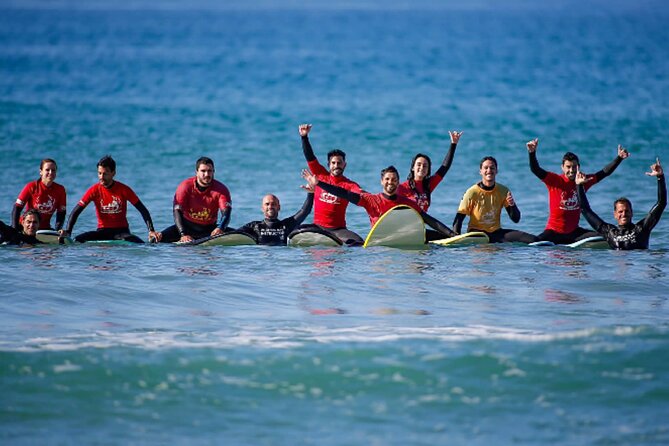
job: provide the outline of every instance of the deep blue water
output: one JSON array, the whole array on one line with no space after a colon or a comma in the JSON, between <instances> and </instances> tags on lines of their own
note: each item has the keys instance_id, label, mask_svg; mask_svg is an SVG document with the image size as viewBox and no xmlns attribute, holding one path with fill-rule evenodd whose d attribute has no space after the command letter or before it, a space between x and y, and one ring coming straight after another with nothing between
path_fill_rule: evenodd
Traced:
<instances>
[{"instance_id":1,"label":"deep blue water","mask_svg":"<svg viewBox=\"0 0 669 446\"><path fill-rule=\"evenodd\" d=\"M6 444L483 444L666 444L669 370L668 278L669 227L665 217L653 232L650 250L635 252L494 246L427 250L224 247L193 249L170 246L85 246L0 249L0 439ZM98 0L93 2L0 2L0 206L4 222L21 187L37 176L40 159L53 156L59 163L59 182L68 189L69 210L96 179L95 162L107 152L117 158L117 179L131 186L150 210L158 229L171 224L171 200L177 184L192 173L195 159L204 154L216 160L216 176L230 188L233 199L232 227L260 218L260 199L268 191L280 195L284 217L296 211L303 201L299 171L305 165L296 126L313 122L311 141L319 158L336 146L348 152L347 174L368 190L377 192L379 169L395 163L404 177L414 152L427 152L437 164L448 148L448 129L464 130L451 171L433 195L432 214L450 224L463 192L478 179L478 159L491 153L500 161L499 181L511 188L524 217L516 226L504 216L503 225L537 233L545 227L547 190L529 171L525 141L538 136L540 165L555 172L566 149L578 152L584 171L595 172L611 160L622 143L633 155L588 194L594 209L610 222L613 199L627 194L639 219L656 201L655 180L643 175L658 155L669 165L669 49L669 9L661 2L556 1L544 7L530 2L309 3L195 3ZM362 209L350 208L348 225L365 236L369 219ZM88 208L80 217L74 232L95 228L94 212ZM146 234L139 213L129 209L130 226L143 238Z\"/></svg>"}]
</instances>

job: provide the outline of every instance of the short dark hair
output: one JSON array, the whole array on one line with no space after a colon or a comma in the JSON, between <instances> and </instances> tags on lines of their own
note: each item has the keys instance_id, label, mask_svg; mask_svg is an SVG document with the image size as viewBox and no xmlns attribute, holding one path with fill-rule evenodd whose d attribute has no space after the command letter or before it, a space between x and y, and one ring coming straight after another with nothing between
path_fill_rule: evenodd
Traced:
<instances>
[{"instance_id":1,"label":"short dark hair","mask_svg":"<svg viewBox=\"0 0 669 446\"><path fill-rule=\"evenodd\" d=\"M579 159L577 155L571 152L566 152L563 157L562 160L562 164L563 164L567 161L575 162L578 166L580 163Z\"/></svg>"},{"instance_id":2,"label":"short dark hair","mask_svg":"<svg viewBox=\"0 0 669 446\"><path fill-rule=\"evenodd\" d=\"M207 157L201 157L196 161L195 168L196 166L196 171L198 170L200 165L204 164L207 165L211 165L213 169L214 168L214 164L213 160Z\"/></svg>"},{"instance_id":3,"label":"short dark hair","mask_svg":"<svg viewBox=\"0 0 669 446\"><path fill-rule=\"evenodd\" d=\"M494 157L490 156L486 156L482 158L480 162L479 168L481 168L484 162L487 161L492 161L494 164L496 168L498 168L498 164L496 159Z\"/></svg>"},{"instance_id":4,"label":"short dark hair","mask_svg":"<svg viewBox=\"0 0 669 446\"><path fill-rule=\"evenodd\" d=\"M329 163L331 158L335 156L338 156L342 157L342 158L345 163L346 159L346 153L339 149L335 149L328 152L327 156L328 162Z\"/></svg>"},{"instance_id":5,"label":"short dark hair","mask_svg":"<svg viewBox=\"0 0 669 446\"><path fill-rule=\"evenodd\" d=\"M631 202L628 198L624 197L620 197L614 202L613 206L614 212L618 203L623 203L629 206L631 212L632 211L633 212L632 204Z\"/></svg>"},{"instance_id":6,"label":"short dark hair","mask_svg":"<svg viewBox=\"0 0 669 446\"><path fill-rule=\"evenodd\" d=\"M116 164L115 160L110 156L112 155L105 155L98 161L97 165L98 167L102 167L108 169L112 172L116 172Z\"/></svg>"},{"instance_id":7,"label":"short dark hair","mask_svg":"<svg viewBox=\"0 0 669 446\"><path fill-rule=\"evenodd\" d=\"M397 169L392 165L389 166L381 170L381 178L383 178L385 174L390 172L395 174L398 178L399 181L399 174Z\"/></svg>"},{"instance_id":8,"label":"short dark hair","mask_svg":"<svg viewBox=\"0 0 669 446\"><path fill-rule=\"evenodd\" d=\"M56 167L57 169L57 165L56 161L50 158L46 158L42 160L41 161L40 166L40 170L43 168L44 164L49 163L53 163Z\"/></svg>"}]
</instances>

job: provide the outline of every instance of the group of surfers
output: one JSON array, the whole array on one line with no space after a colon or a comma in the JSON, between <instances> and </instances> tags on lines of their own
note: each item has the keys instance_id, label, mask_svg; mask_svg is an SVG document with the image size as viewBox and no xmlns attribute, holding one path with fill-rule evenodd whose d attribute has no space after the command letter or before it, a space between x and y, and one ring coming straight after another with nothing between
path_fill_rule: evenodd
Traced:
<instances>
[{"instance_id":1,"label":"group of surfers","mask_svg":"<svg viewBox=\"0 0 669 446\"><path fill-rule=\"evenodd\" d=\"M540 168L537 158L538 138L526 143L531 172L545 184L549 193L549 216L545 230L537 236L521 231L502 228L500 218L503 207L514 223L520 222L521 214L510 190L496 181L498 166L495 157L487 156L480 161L480 181L464 193L451 228L428 214L433 192L450 169L462 132L450 131L450 147L441 164L433 175L430 156L418 152L413 158L407 180L401 183L398 170L392 165L381 171L381 193L367 193L355 182L345 176L346 154L339 149L327 153L327 168L318 161L309 140L311 124L302 124L298 128L308 169L302 170L307 196L301 209L289 218L279 220L280 200L270 193L262 198L263 220L249 222L236 230L250 234L261 245L285 245L290 234L298 228L325 232L347 245L363 245L363 239L346 226L346 212L349 201L367 210L372 227L385 212L398 205L406 205L418 211L430 229L426 231L427 241L452 237L461 233L465 218L469 218L467 232L485 232L492 243L548 241L557 244L568 244L601 234L613 249L644 249L648 247L650 234L662 215L667 201L666 184L659 158L645 175L657 178L658 200L648 214L636 224L632 222L632 203L626 198L619 198L613 203L616 225L605 223L589 206L586 191L614 172L623 160L629 157L629 152L619 144L616 157L600 171L590 175L581 172L579 158L570 151L563 156L560 175ZM56 182L57 166L53 159L43 159L40 165L40 178L27 184L20 193L12 210L10 226L0 221L0 241L11 244L37 244L37 230L51 228L51 219L55 213L55 229L63 237L70 237L80 214L89 203L94 202L98 223L97 230L77 234L75 241L123 240L142 243L141 239L131 233L126 216L128 201L139 211L147 227L150 242L187 242L228 232L232 206L230 190L215 178L214 162L208 157L199 158L195 165L195 176L183 180L177 187L173 201L174 224L160 232L155 231L150 213L131 188L115 179L117 165L111 156L104 156L97 164L98 182L87 190L71 212L66 225L66 190ZM581 212L594 230L579 227ZM301 225L314 207L313 225Z\"/></svg>"}]
</instances>

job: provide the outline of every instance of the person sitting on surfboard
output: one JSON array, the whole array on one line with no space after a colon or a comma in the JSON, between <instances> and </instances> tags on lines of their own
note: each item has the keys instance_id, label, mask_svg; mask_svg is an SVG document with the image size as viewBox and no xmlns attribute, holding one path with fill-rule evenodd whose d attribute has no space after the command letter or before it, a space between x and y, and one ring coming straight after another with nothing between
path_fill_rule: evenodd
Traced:
<instances>
[{"instance_id":1,"label":"person sitting on surfboard","mask_svg":"<svg viewBox=\"0 0 669 446\"><path fill-rule=\"evenodd\" d=\"M537 241L537 237L524 231L502 229L500 221L501 210L504 207L512 221L517 224L520 220L521 214L509 189L505 186L496 182L496 176L498 172L497 160L491 156L485 156L480 163L480 169L481 181L468 189L461 200L453 225L455 232L460 233L465 216L469 216L468 232L483 232L487 234L491 243L512 242L531 243Z\"/></svg>"},{"instance_id":2,"label":"person sitting on surfboard","mask_svg":"<svg viewBox=\"0 0 669 446\"><path fill-rule=\"evenodd\" d=\"M52 215L56 213L55 229L60 230L65 222L66 212L66 191L63 186L55 182L57 171L57 167L56 162L52 159L48 158L42 160L40 164L40 178L25 185L18 197L12 210L11 219L11 225L17 230L20 226L20 219L22 211L26 206L28 210L35 209L40 213L40 230L47 230L51 229L50 223Z\"/></svg>"},{"instance_id":3,"label":"person sitting on surfboard","mask_svg":"<svg viewBox=\"0 0 669 446\"><path fill-rule=\"evenodd\" d=\"M604 222L590 207L585 191L585 186L591 179L581 172L577 173L575 179L581 211L589 223L598 233L604 237L611 248L619 250L644 249L648 248L651 231L659 221L667 204L667 193L665 180L662 167L658 158L650 168L652 170L645 175L657 177L658 201L644 218L635 224L632 221L633 214L632 205L629 199L622 197L616 200L613 206L614 210L613 214L618 226Z\"/></svg>"},{"instance_id":4,"label":"person sitting on surfboard","mask_svg":"<svg viewBox=\"0 0 669 446\"><path fill-rule=\"evenodd\" d=\"M23 216L21 220L21 231L0 221L0 243L12 245L33 245L43 243L36 239L36 234L40 224L40 213L35 209L29 209Z\"/></svg>"},{"instance_id":5,"label":"person sitting on surfboard","mask_svg":"<svg viewBox=\"0 0 669 446\"><path fill-rule=\"evenodd\" d=\"M319 187L329 193L342 198L354 204L366 208L369 218L372 227L380 217L393 207L400 205L406 205L416 210L423 218L424 222L436 231L430 231L426 236L428 241L446 238L456 235L452 230L420 209L416 202L396 193L399 183L399 173L393 165L381 170L381 184L384 192L373 194L364 192L356 193L334 185L323 182L315 175L306 170L301 171L303 178L314 188Z\"/></svg>"},{"instance_id":6,"label":"person sitting on surfboard","mask_svg":"<svg viewBox=\"0 0 669 446\"><path fill-rule=\"evenodd\" d=\"M445 157L441 165L433 176L431 173L431 160L429 156L421 153L416 154L412 160L409 174L406 181L400 184L398 188L398 194L406 197L415 201L423 212L427 212L431 203L431 194L440 183L450 168L458 142L463 132L453 131L449 131L451 142L450 148Z\"/></svg>"},{"instance_id":7,"label":"person sitting on surfboard","mask_svg":"<svg viewBox=\"0 0 669 446\"><path fill-rule=\"evenodd\" d=\"M546 171L539 166L536 153L538 145L538 138L526 143L528 149L530 169L547 187L549 194L549 217L544 231L538 236L539 240L552 242L556 244L570 244L576 241L598 235L597 233L579 226L580 211L574 179L577 171L580 167L579 159L573 152L565 152L562 161L562 175ZM617 157L601 170L587 177L592 179L584 186L586 190L614 172L620 163L629 156L629 152L618 144Z\"/></svg>"},{"instance_id":8,"label":"person sitting on surfboard","mask_svg":"<svg viewBox=\"0 0 669 446\"><path fill-rule=\"evenodd\" d=\"M153 240L158 236L154 230L150 213L131 188L124 184L114 180L116 172L116 163L111 156L107 155L100 159L97 165L97 170L99 182L88 189L70 214L66 228L61 235L70 235L80 214L92 200L95 206L98 222L97 230L82 233L75 237L76 242L111 240L123 240L136 243L144 243L139 237L130 233L129 226L126 216L127 212L127 202L133 204L140 213L149 231L149 240Z\"/></svg>"},{"instance_id":9,"label":"person sitting on surfboard","mask_svg":"<svg viewBox=\"0 0 669 446\"><path fill-rule=\"evenodd\" d=\"M252 221L237 229L255 236L259 245L286 245L288 236L295 228L301 224L311 211L313 205L314 197L313 189L309 189L301 209L292 216L282 220L278 220L280 209L280 201L275 195L269 194L263 197L261 207L265 219L261 221Z\"/></svg>"},{"instance_id":10,"label":"person sitting on surfboard","mask_svg":"<svg viewBox=\"0 0 669 446\"><path fill-rule=\"evenodd\" d=\"M361 245L365 242L359 235L347 228L345 216L348 203L346 199L331 193L319 186L314 190L314 225L334 235L343 243L349 245ZM315 175L319 181L325 184L331 184L355 193L362 193L360 186L343 175L346 167L346 154L340 150L332 150L327 154L329 170L321 165L314 154L308 137L312 124L303 124L298 127L302 142L303 152L311 173Z\"/></svg>"},{"instance_id":11,"label":"person sitting on surfboard","mask_svg":"<svg viewBox=\"0 0 669 446\"><path fill-rule=\"evenodd\" d=\"M188 242L205 237L212 237L225 233L231 217L232 205L230 193L227 187L222 183L214 179L215 168L213 160L207 157L201 157L196 162L195 176L182 181L177 188L173 202L173 214L175 224L165 229L157 235L157 240L164 243L179 242ZM220 209L221 215L221 222L217 224L217 217Z\"/></svg>"}]
</instances>

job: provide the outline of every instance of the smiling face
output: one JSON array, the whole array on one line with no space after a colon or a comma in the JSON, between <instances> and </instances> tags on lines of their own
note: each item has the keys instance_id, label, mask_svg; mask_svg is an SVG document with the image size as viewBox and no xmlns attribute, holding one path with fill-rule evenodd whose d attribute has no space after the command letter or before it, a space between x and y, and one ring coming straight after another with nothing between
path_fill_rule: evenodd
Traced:
<instances>
[{"instance_id":1,"label":"smiling face","mask_svg":"<svg viewBox=\"0 0 669 446\"><path fill-rule=\"evenodd\" d=\"M424 157L418 157L415 161L412 169L414 176L414 181L422 181L429 173L430 168L430 164L429 160Z\"/></svg>"},{"instance_id":2,"label":"smiling face","mask_svg":"<svg viewBox=\"0 0 669 446\"><path fill-rule=\"evenodd\" d=\"M497 166L494 161L490 160L484 160L480 167L480 174L482 179L482 183L487 186L494 186L497 172Z\"/></svg>"},{"instance_id":3,"label":"smiling face","mask_svg":"<svg viewBox=\"0 0 669 446\"><path fill-rule=\"evenodd\" d=\"M99 183L103 186L107 188L111 187L113 183L113 179L115 175L115 171L112 171L105 167L98 166L98 175Z\"/></svg>"},{"instance_id":4,"label":"smiling face","mask_svg":"<svg viewBox=\"0 0 669 446\"><path fill-rule=\"evenodd\" d=\"M579 168L579 163L575 161L564 160L562 166L562 170L564 174L568 179L573 181L575 178Z\"/></svg>"},{"instance_id":5,"label":"smiling face","mask_svg":"<svg viewBox=\"0 0 669 446\"><path fill-rule=\"evenodd\" d=\"M279 200L276 196L272 195L266 195L263 199L261 208L265 218L268 219L274 219L278 218L279 213L280 209L280 204Z\"/></svg>"},{"instance_id":6,"label":"smiling face","mask_svg":"<svg viewBox=\"0 0 669 446\"><path fill-rule=\"evenodd\" d=\"M39 228L39 218L32 213L28 213L22 218L21 224L23 229L23 233L29 236L35 236L37 231Z\"/></svg>"},{"instance_id":7,"label":"smiling face","mask_svg":"<svg viewBox=\"0 0 669 446\"><path fill-rule=\"evenodd\" d=\"M330 173L334 176L338 176L342 175L344 171L346 166L346 162L342 156L332 156L329 161L329 169Z\"/></svg>"},{"instance_id":8,"label":"smiling face","mask_svg":"<svg viewBox=\"0 0 669 446\"><path fill-rule=\"evenodd\" d=\"M40 171L40 178L43 184L48 187L52 185L56 178L57 172L57 167L55 163L51 162L46 162L41 165Z\"/></svg>"},{"instance_id":9,"label":"smiling face","mask_svg":"<svg viewBox=\"0 0 669 446\"><path fill-rule=\"evenodd\" d=\"M201 187L206 187L210 186L214 178L214 167L209 164L202 163L197 167L196 174L196 178L197 184Z\"/></svg>"},{"instance_id":10,"label":"smiling face","mask_svg":"<svg viewBox=\"0 0 669 446\"><path fill-rule=\"evenodd\" d=\"M381 183L383 191L386 195L393 195L396 193L399 183L399 179L398 175L394 172L386 172L381 179Z\"/></svg>"},{"instance_id":11,"label":"smiling face","mask_svg":"<svg viewBox=\"0 0 669 446\"><path fill-rule=\"evenodd\" d=\"M614 217L619 225L623 226L628 224L632 222L633 212L631 207L628 202L620 201L616 201L614 209Z\"/></svg>"}]
</instances>

